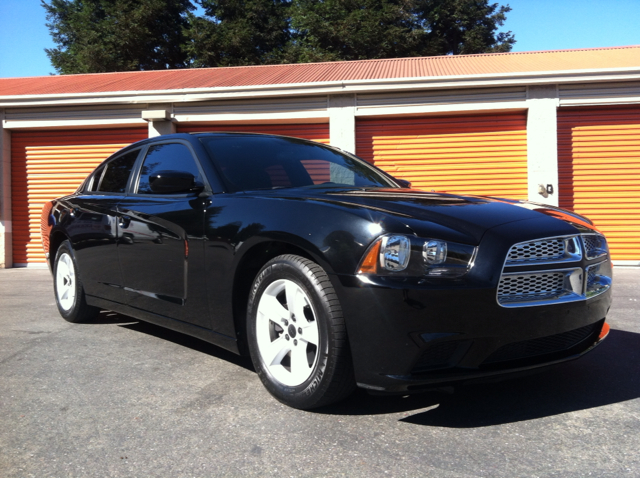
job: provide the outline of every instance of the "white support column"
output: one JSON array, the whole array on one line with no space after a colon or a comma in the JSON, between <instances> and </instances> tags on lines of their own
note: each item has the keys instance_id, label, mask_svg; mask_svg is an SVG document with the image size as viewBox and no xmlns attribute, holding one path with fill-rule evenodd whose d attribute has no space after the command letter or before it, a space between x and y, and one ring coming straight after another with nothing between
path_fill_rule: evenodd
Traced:
<instances>
[{"instance_id":1,"label":"white support column","mask_svg":"<svg viewBox=\"0 0 640 478\"><path fill-rule=\"evenodd\" d=\"M356 99L355 95L330 95L328 104L330 127L330 144L348 152L355 154L356 146L356 130L355 119Z\"/></svg>"},{"instance_id":2,"label":"white support column","mask_svg":"<svg viewBox=\"0 0 640 478\"><path fill-rule=\"evenodd\" d=\"M153 137L176 133L176 128L175 124L172 120L172 105L162 104L156 105L149 105L149 110L142 110L142 119L148 121L148 137Z\"/></svg>"},{"instance_id":3,"label":"white support column","mask_svg":"<svg viewBox=\"0 0 640 478\"><path fill-rule=\"evenodd\" d=\"M13 266L12 253L12 220L11 207L12 203L11 192L11 136L9 131L4 129L4 110L0 110L0 211L0 268L10 268Z\"/></svg>"},{"instance_id":4,"label":"white support column","mask_svg":"<svg viewBox=\"0 0 640 478\"><path fill-rule=\"evenodd\" d=\"M176 127L174 122L163 120L161 121L149 121L148 128L148 136L153 137L170 134L176 133Z\"/></svg>"},{"instance_id":5,"label":"white support column","mask_svg":"<svg viewBox=\"0 0 640 478\"><path fill-rule=\"evenodd\" d=\"M557 138L557 110L559 103L557 85L549 86L528 86L527 91L527 98L526 102L528 107L527 124L528 179L528 200L555 206L559 205L558 147Z\"/></svg>"}]
</instances>

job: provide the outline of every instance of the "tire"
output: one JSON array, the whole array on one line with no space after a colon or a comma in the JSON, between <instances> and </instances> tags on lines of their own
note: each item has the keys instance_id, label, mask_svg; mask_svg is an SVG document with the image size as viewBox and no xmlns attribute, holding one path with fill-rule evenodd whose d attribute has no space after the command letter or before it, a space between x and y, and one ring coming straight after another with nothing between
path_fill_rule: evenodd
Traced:
<instances>
[{"instance_id":1,"label":"tire","mask_svg":"<svg viewBox=\"0 0 640 478\"><path fill-rule=\"evenodd\" d=\"M247 323L247 334L249 351L255 368L263 384L274 397L286 405L299 409L312 409L340 401L352 393L355 388L353 369L341 308L336 294L325 271L315 263L297 255L281 255L271 260L260 270L253 283L248 304Z\"/></svg>"},{"instance_id":2,"label":"tire","mask_svg":"<svg viewBox=\"0 0 640 478\"><path fill-rule=\"evenodd\" d=\"M73 323L78 323L90 321L96 317L100 309L87 304L83 287L78 271L77 263L74 252L68 240L62 242L57 251L54 263L53 275L54 279L54 291L56 302L60 315L66 320Z\"/></svg>"}]
</instances>

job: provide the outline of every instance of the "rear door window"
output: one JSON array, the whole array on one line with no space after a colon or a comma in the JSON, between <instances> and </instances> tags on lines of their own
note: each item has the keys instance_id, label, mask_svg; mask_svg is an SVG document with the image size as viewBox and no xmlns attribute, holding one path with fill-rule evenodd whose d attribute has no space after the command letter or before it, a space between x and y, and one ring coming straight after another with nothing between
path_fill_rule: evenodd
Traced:
<instances>
[{"instance_id":1,"label":"rear door window","mask_svg":"<svg viewBox=\"0 0 640 478\"><path fill-rule=\"evenodd\" d=\"M140 150L135 150L114 159L105 165L106 169L101 179L97 189L92 188L100 192L115 193L122 193L126 192L128 180Z\"/></svg>"}]
</instances>

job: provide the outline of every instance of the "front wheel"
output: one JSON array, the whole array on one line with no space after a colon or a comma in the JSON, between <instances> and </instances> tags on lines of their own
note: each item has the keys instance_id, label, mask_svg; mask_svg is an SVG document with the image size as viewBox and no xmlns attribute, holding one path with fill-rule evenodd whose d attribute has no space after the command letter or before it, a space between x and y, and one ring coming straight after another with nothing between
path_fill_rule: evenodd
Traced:
<instances>
[{"instance_id":1,"label":"front wheel","mask_svg":"<svg viewBox=\"0 0 640 478\"><path fill-rule=\"evenodd\" d=\"M84 291L79 275L76 261L73 249L68 241L63 241L58 249L55 257L53 274L54 278L54 286L56 302L59 312L64 319L70 322L76 323L89 321L98 314L99 309L89 305L86 302Z\"/></svg>"},{"instance_id":2,"label":"front wheel","mask_svg":"<svg viewBox=\"0 0 640 478\"><path fill-rule=\"evenodd\" d=\"M311 409L339 401L351 393L355 387L355 383L343 317L337 296L324 270L312 261L296 255L281 255L266 264L258 274L252 286L248 309L247 326L248 344L253 363L265 387L275 398L292 407L302 409Z\"/></svg>"}]
</instances>

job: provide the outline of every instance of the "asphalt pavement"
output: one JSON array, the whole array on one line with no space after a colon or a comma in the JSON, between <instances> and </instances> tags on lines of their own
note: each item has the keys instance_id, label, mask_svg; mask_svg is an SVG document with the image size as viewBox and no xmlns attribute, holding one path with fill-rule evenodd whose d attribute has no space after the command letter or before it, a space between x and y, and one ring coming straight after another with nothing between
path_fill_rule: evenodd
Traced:
<instances>
[{"instance_id":1,"label":"asphalt pavement","mask_svg":"<svg viewBox=\"0 0 640 478\"><path fill-rule=\"evenodd\" d=\"M344 403L309 413L289 408L271 398L252 369L250 361L193 338L113 313L103 313L98 321L88 324L69 324L59 316L54 301L51 278L47 270L17 269L0 270L0 477L206 477L210 476L451 477L640 477L640 268L615 268L614 304L607 318L612 330L607 340L587 356L528 377L498 383L460 387L452 394L429 393L407 397L379 397L359 391Z\"/></svg>"}]
</instances>

